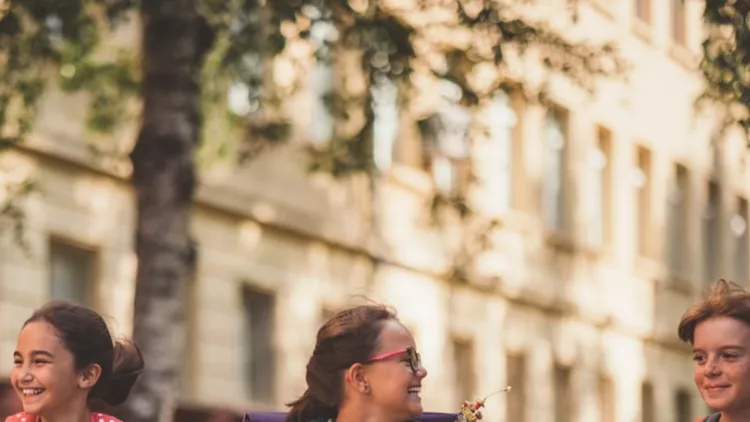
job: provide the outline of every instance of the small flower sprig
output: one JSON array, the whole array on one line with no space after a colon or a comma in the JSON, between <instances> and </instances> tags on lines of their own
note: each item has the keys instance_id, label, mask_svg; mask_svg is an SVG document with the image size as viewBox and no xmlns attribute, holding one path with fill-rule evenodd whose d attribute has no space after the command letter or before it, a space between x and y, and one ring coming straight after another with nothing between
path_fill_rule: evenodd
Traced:
<instances>
[{"instance_id":1,"label":"small flower sprig","mask_svg":"<svg viewBox=\"0 0 750 422\"><path fill-rule=\"evenodd\" d=\"M466 401L462 404L460 414L459 412L457 422L476 422L482 419L483 416L481 410L485 405L486 400L493 395L505 392L511 392L512 386L508 386L503 389L496 391L480 399L477 399L473 402Z\"/></svg>"}]
</instances>

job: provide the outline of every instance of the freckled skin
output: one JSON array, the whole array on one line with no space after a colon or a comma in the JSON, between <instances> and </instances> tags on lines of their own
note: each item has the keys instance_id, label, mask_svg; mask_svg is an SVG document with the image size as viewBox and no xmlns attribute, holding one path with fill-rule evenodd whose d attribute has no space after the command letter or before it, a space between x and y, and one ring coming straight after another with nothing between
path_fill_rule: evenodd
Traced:
<instances>
[{"instance_id":1,"label":"freckled skin","mask_svg":"<svg viewBox=\"0 0 750 422\"><path fill-rule=\"evenodd\" d=\"M694 333L694 380L701 395L708 406L721 412L721 422L750 421L750 325L734 318L722 316L710 318L697 324Z\"/></svg>"}]
</instances>

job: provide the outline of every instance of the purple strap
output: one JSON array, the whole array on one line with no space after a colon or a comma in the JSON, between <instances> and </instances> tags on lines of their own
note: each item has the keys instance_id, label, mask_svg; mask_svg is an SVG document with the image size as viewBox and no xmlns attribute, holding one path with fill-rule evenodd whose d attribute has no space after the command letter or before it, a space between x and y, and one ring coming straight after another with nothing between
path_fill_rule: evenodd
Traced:
<instances>
[{"instance_id":1,"label":"purple strap","mask_svg":"<svg viewBox=\"0 0 750 422\"><path fill-rule=\"evenodd\" d=\"M246 422L284 422L287 414L286 412L250 412L245 415L244 420ZM457 414L451 413L426 412L416 419L418 422L455 422L457 418Z\"/></svg>"}]
</instances>

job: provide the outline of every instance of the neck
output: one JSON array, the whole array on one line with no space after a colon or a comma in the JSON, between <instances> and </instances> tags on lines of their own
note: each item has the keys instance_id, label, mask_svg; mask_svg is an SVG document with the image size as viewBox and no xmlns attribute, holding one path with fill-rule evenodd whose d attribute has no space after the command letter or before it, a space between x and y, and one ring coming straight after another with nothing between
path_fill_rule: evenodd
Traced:
<instances>
[{"instance_id":1,"label":"neck","mask_svg":"<svg viewBox=\"0 0 750 422\"><path fill-rule=\"evenodd\" d=\"M60 409L53 412L55 413L40 415L39 422L90 422L90 411L86 406L74 408Z\"/></svg>"},{"instance_id":2,"label":"neck","mask_svg":"<svg viewBox=\"0 0 750 422\"><path fill-rule=\"evenodd\" d=\"M397 421L390 418L380 410L371 408L364 405L353 403L348 404L344 404L340 406L336 420L336 422L404 422L402 421Z\"/></svg>"},{"instance_id":3,"label":"neck","mask_svg":"<svg viewBox=\"0 0 750 422\"><path fill-rule=\"evenodd\" d=\"M722 411L721 413L720 422L743 422L750 421L750 407L746 407L744 408L731 411Z\"/></svg>"}]
</instances>

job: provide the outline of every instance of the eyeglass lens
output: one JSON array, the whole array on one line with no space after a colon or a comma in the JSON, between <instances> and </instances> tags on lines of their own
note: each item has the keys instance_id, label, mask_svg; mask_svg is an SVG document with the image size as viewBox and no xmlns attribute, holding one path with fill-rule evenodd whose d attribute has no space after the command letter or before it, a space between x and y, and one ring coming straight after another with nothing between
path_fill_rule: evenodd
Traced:
<instances>
[{"instance_id":1,"label":"eyeglass lens","mask_svg":"<svg viewBox=\"0 0 750 422\"><path fill-rule=\"evenodd\" d=\"M421 364L421 359L419 353L417 353L415 349L411 348L409 350L410 364L411 368L415 373L420 368Z\"/></svg>"}]
</instances>

